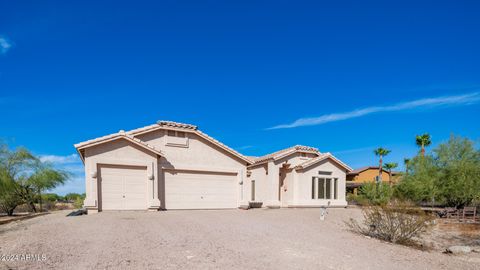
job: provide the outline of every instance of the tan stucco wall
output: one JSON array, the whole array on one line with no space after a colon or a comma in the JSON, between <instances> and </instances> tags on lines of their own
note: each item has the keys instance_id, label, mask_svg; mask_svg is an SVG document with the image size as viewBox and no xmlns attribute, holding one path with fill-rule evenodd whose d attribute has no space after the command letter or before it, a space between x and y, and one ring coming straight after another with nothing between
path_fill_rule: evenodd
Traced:
<instances>
[{"instance_id":1,"label":"tan stucco wall","mask_svg":"<svg viewBox=\"0 0 480 270\"><path fill-rule=\"evenodd\" d=\"M161 201L165 200L165 193L163 190L165 178L162 168L166 169L185 170L205 172L218 172L235 173L237 177L238 206L246 205L249 198L248 188L246 184L246 162L220 148L217 146L193 133L185 132L186 139L188 140L186 146L172 146L168 144L169 140L166 130L158 130L137 136L137 138L145 142L159 150L165 155L159 159L159 196Z\"/></svg>"},{"instance_id":2,"label":"tan stucco wall","mask_svg":"<svg viewBox=\"0 0 480 270\"><path fill-rule=\"evenodd\" d=\"M251 174L249 178L248 176L245 187L246 189L246 193L249 195L247 199L249 201L251 200L250 196L251 192L251 181L255 179L255 201L263 202L267 202L269 193L268 191L268 187L266 171L267 169L267 164L262 164L264 165L257 166L251 169L250 168Z\"/></svg>"},{"instance_id":3,"label":"tan stucco wall","mask_svg":"<svg viewBox=\"0 0 480 270\"><path fill-rule=\"evenodd\" d=\"M318 206L327 205L329 200L332 206L346 206L345 194L346 174L345 169L338 165L334 162L330 160L324 160L326 161L317 164L308 168L304 171L298 173L298 182L294 188L298 188L292 203L295 206ZM327 178L338 178L338 195L337 200L331 199L330 200L314 199L311 198L312 177L316 176ZM319 175L317 171L327 171L332 172L332 176Z\"/></svg>"},{"instance_id":4,"label":"tan stucco wall","mask_svg":"<svg viewBox=\"0 0 480 270\"><path fill-rule=\"evenodd\" d=\"M148 167L149 173L153 175L156 178L153 180L146 179L146 181L153 181L157 178L156 170L157 159L156 155L151 153L140 147L124 139L120 139L107 143L98 145L85 149L85 175L86 179L85 183L86 187L86 195L85 206L91 208L96 209L99 204L98 188L100 176L99 168L102 164L115 165L127 165L144 166ZM152 185L148 185L148 193L152 195L154 191Z\"/></svg>"},{"instance_id":5,"label":"tan stucco wall","mask_svg":"<svg viewBox=\"0 0 480 270\"><path fill-rule=\"evenodd\" d=\"M300 171L292 170L295 166L317 156L313 154L307 154L307 157L302 157L301 153L295 153L274 162L272 161L265 164L250 167L251 175L247 179L248 194L250 194L251 179L256 181L256 201L264 202L264 206L301 207L309 206L310 207L318 207L326 204L330 201L332 206L346 206L345 193L346 174L345 169L329 159L314 165L304 170ZM331 171L333 176L323 176L330 178L338 178L338 195L337 200L311 200L311 180L313 176L319 176L317 171ZM285 171L284 180L284 185L281 191L281 201L278 201L278 195L280 174L280 170L285 161L290 165L290 170ZM270 169L268 175L265 173L267 166Z\"/></svg>"},{"instance_id":6,"label":"tan stucco wall","mask_svg":"<svg viewBox=\"0 0 480 270\"><path fill-rule=\"evenodd\" d=\"M186 136L188 139L188 147L171 146L167 145L166 130L159 130L137 136L141 140L155 147L155 148L163 153L166 159L163 160L165 166L171 164L178 167L183 166L194 166L208 168L216 167L219 168L229 168L244 169L246 165L246 162L230 154L195 134L193 133L186 132Z\"/></svg>"}]
</instances>

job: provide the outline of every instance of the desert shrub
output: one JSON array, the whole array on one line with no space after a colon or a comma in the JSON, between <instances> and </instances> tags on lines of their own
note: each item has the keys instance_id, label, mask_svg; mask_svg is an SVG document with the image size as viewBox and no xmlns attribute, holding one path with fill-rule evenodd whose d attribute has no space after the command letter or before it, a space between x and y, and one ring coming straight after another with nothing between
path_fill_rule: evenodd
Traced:
<instances>
[{"instance_id":1,"label":"desert shrub","mask_svg":"<svg viewBox=\"0 0 480 270\"><path fill-rule=\"evenodd\" d=\"M421 234L429 229L433 217L427 214L419 208L403 202L393 201L386 205L378 205L366 207L362 209L364 219L362 224L353 219L347 222L347 226L354 232L386 241L394 243L409 245L415 243L415 239L420 238Z\"/></svg>"},{"instance_id":2,"label":"desert shrub","mask_svg":"<svg viewBox=\"0 0 480 270\"><path fill-rule=\"evenodd\" d=\"M348 193L346 197L347 202L351 205L355 205L366 206L371 205L370 201L363 196L360 196L352 193Z\"/></svg>"},{"instance_id":3,"label":"desert shrub","mask_svg":"<svg viewBox=\"0 0 480 270\"><path fill-rule=\"evenodd\" d=\"M46 194L42 194L41 197L42 201L47 202L47 201L54 202L58 201L63 199L63 197L54 193L44 193Z\"/></svg>"},{"instance_id":4,"label":"desert shrub","mask_svg":"<svg viewBox=\"0 0 480 270\"><path fill-rule=\"evenodd\" d=\"M48 211L55 210L56 208L56 201L52 201L48 200L49 201L44 201L43 203L42 210L44 211Z\"/></svg>"},{"instance_id":5,"label":"desert shrub","mask_svg":"<svg viewBox=\"0 0 480 270\"><path fill-rule=\"evenodd\" d=\"M381 183L369 182L371 183L366 183L359 188L359 192L357 200L361 205L385 205L389 202L392 197L393 193L393 189L389 184L385 183Z\"/></svg>"},{"instance_id":6,"label":"desert shrub","mask_svg":"<svg viewBox=\"0 0 480 270\"><path fill-rule=\"evenodd\" d=\"M74 193L69 193L65 195L65 200L72 202L73 202L79 198L85 198L84 194Z\"/></svg>"},{"instance_id":7,"label":"desert shrub","mask_svg":"<svg viewBox=\"0 0 480 270\"><path fill-rule=\"evenodd\" d=\"M77 209L79 209L83 207L83 203L84 199L81 197L77 197L74 202L74 207Z\"/></svg>"},{"instance_id":8,"label":"desert shrub","mask_svg":"<svg viewBox=\"0 0 480 270\"><path fill-rule=\"evenodd\" d=\"M58 210L63 210L72 209L72 205L71 203L67 203L57 202L55 205L55 209Z\"/></svg>"}]
</instances>

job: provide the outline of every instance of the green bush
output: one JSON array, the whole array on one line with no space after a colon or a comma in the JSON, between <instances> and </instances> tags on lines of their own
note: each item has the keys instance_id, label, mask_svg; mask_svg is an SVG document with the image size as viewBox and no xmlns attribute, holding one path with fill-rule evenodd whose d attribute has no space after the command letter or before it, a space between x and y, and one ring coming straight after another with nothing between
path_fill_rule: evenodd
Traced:
<instances>
[{"instance_id":1,"label":"green bush","mask_svg":"<svg viewBox=\"0 0 480 270\"><path fill-rule=\"evenodd\" d=\"M73 201L77 200L77 198L84 198L83 194L73 193L69 193L65 195L65 199L68 201L74 202Z\"/></svg>"},{"instance_id":2,"label":"green bush","mask_svg":"<svg viewBox=\"0 0 480 270\"><path fill-rule=\"evenodd\" d=\"M77 209L79 209L83 207L83 203L84 199L81 197L77 197L74 202L74 207Z\"/></svg>"},{"instance_id":3,"label":"green bush","mask_svg":"<svg viewBox=\"0 0 480 270\"><path fill-rule=\"evenodd\" d=\"M41 197L43 202L55 202L63 199L63 197L54 193L44 193L46 194L42 194Z\"/></svg>"},{"instance_id":4,"label":"green bush","mask_svg":"<svg viewBox=\"0 0 480 270\"><path fill-rule=\"evenodd\" d=\"M393 189L389 184L385 183L380 183L370 182L362 185L359 189L359 193L357 197L358 202L363 205L386 205L391 199L393 195Z\"/></svg>"}]
</instances>

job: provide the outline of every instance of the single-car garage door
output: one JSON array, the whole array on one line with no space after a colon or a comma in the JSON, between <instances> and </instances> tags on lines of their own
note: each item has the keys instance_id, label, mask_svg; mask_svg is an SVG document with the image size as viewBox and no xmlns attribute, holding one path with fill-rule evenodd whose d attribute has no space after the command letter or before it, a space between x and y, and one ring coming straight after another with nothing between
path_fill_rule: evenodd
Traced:
<instances>
[{"instance_id":1,"label":"single-car garage door","mask_svg":"<svg viewBox=\"0 0 480 270\"><path fill-rule=\"evenodd\" d=\"M143 210L147 209L147 174L146 167L128 166L102 166L100 169L101 178L100 179L101 187L100 192L101 210Z\"/></svg>"},{"instance_id":2,"label":"single-car garage door","mask_svg":"<svg viewBox=\"0 0 480 270\"><path fill-rule=\"evenodd\" d=\"M165 209L212 209L233 208L237 208L237 178L236 174L191 172L183 171L165 171Z\"/></svg>"}]
</instances>

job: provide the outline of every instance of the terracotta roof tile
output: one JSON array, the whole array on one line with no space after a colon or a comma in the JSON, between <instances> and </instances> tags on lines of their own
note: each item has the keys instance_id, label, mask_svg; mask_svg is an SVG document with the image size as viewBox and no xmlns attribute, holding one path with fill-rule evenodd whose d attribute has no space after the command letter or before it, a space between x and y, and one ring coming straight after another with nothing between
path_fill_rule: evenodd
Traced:
<instances>
[{"instance_id":1,"label":"terracotta roof tile","mask_svg":"<svg viewBox=\"0 0 480 270\"><path fill-rule=\"evenodd\" d=\"M136 142L141 143L158 152L154 147L135 137L139 134L155 130L164 128L165 127L170 128L174 128L183 129L192 132L217 145L225 150L251 164L253 161L238 152L206 134L200 131L197 126L189 124L181 123L170 121L157 121L157 123L143 127L131 130L126 132L122 130L116 133L85 141L74 145L77 149L85 147L89 145L98 143L109 140L121 135L126 136L131 139L135 140Z\"/></svg>"},{"instance_id":2,"label":"terracotta roof tile","mask_svg":"<svg viewBox=\"0 0 480 270\"><path fill-rule=\"evenodd\" d=\"M270 154L259 157L254 160L254 164L259 164L268 160L272 159L276 159L292 153L299 152L309 152L317 154L321 154L317 148L306 146L298 145L297 145L277 151Z\"/></svg>"}]
</instances>

